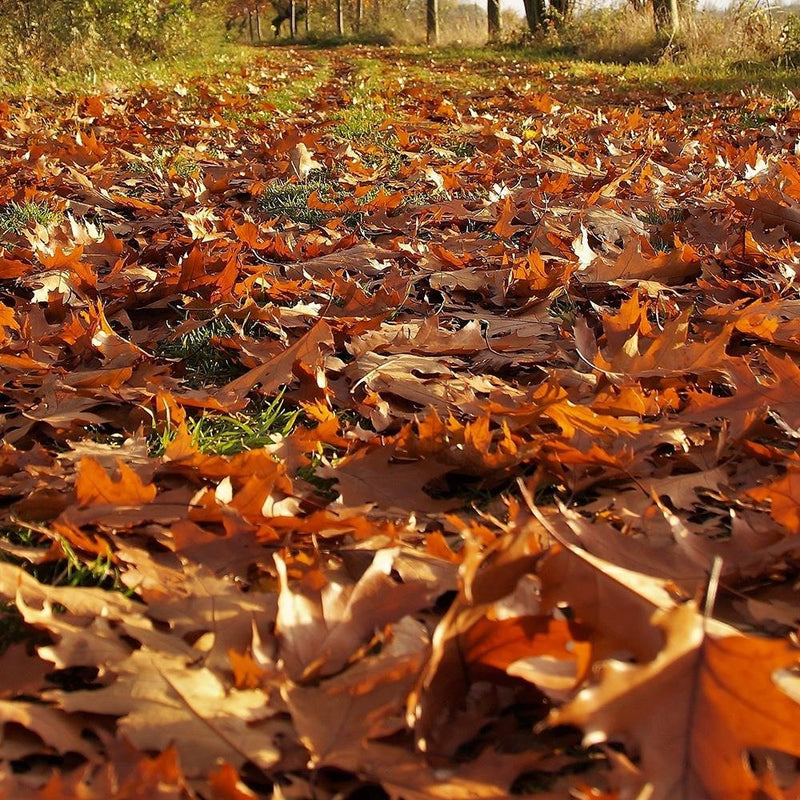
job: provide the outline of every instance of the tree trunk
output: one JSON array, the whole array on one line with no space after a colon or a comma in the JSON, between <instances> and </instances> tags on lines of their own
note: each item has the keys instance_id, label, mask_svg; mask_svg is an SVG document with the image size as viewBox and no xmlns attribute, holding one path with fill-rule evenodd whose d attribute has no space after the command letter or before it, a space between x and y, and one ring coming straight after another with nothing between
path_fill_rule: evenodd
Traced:
<instances>
[{"instance_id":1,"label":"tree trunk","mask_svg":"<svg viewBox=\"0 0 800 800\"><path fill-rule=\"evenodd\" d=\"M433 46L437 45L439 40L439 28L438 5L438 0L426 0L427 39L428 45Z\"/></svg>"},{"instance_id":2,"label":"tree trunk","mask_svg":"<svg viewBox=\"0 0 800 800\"><path fill-rule=\"evenodd\" d=\"M678 4L678 0L653 0L653 8L655 29L658 34L664 36L675 36L680 31L680 17Z\"/></svg>"},{"instance_id":3,"label":"tree trunk","mask_svg":"<svg viewBox=\"0 0 800 800\"><path fill-rule=\"evenodd\" d=\"M363 20L363 0L356 0L355 13L355 27L356 33L360 33L362 28Z\"/></svg>"},{"instance_id":4,"label":"tree trunk","mask_svg":"<svg viewBox=\"0 0 800 800\"><path fill-rule=\"evenodd\" d=\"M488 26L488 35L489 41L495 41L500 37L501 27L500 0L488 0L487 6Z\"/></svg>"},{"instance_id":5,"label":"tree trunk","mask_svg":"<svg viewBox=\"0 0 800 800\"><path fill-rule=\"evenodd\" d=\"M304 22L306 36L310 32L310 0L305 0L305 9Z\"/></svg>"},{"instance_id":6,"label":"tree trunk","mask_svg":"<svg viewBox=\"0 0 800 800\"><path fill-rule=\"evenodd\" d=\"M297 13L296 0L290 0L289 5L290 19L289 17L290 25L290 35L293 40L297 34Z\"/></svg>"},{"instance_id":7,"label":"tree trunk","mask_svg":"<svg viewBox=\"0 0 800 800\"><path fill-rule=\"evenodd\" d=\"M550 0L550 5L553 12L554 10L555 21L556 25L560 27L569 17L572 9L572 4L571 0ZM632 2L636 2L636 0L632 0Z\"/></svg>"},{"instance_id":8,"label":"tree trunk","mask_svg":"<svg viewBox=\"0 0 800 800\"><path fill-rule=\"evenodd\" d=\"M337 33L339 36L343 36L344 32L343 5L342 0L336 0L336 13Z\"/></svg>"},{"instance_id":9,"label":"tree trunk","mask_svg":"<svg viewBox=\"0 0 800 800\"><path fill-rule=\"evenodd\" d=\"M262 42L261 12L260 4L256 4L255 9L255 15L256 29L257 39L259 43Z\"/></svg>"},{"instance_id":10,"label":"tree trunk","mask_svg":"<svg viewBox=\"0 0 800 800\"><path fill-rule=\"evenodd\" d=\"M253 43L255 40L254 32L254 28L253 13L249 8L247 12L248 18L248 26L250 42Z\"/></svg>"},{"instance_id":11,"label":"tree trunk","mask_svg":"<svg viewBox=\"0 0 800 800\"><path fill-rule=\"evenodd\" d=\"M529 30L533 33L537 32L544 26L545 12L543 0L524 0L525 12Z\"/></svg>"}]
</instances>

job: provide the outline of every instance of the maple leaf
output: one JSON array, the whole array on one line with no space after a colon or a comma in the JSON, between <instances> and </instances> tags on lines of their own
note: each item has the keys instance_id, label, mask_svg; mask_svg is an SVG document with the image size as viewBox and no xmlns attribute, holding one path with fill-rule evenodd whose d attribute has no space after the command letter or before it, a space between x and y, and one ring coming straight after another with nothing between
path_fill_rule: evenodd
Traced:
<instances>
[{"instance_id":1,"label":"maple leaf","mask_svg":"<svg viewBox=\"0 0 800 800\"><path fill-rule=\"evenodd\" d=\"M569 704L551 713L547 725L574 724L584 729L586 745L610 741L622 736L640 755L645 778L651 785L650 796L656 800L700 798L739 800L751 798L762 783L748 764L748 751L763 747L800 757L800 732L796 726L800 706L780 690L775 682L778 673L795 668L800 658L800 653L785 642L741 635L713 636L704 631L704 620L692 602L654 616L654 624L664 631L666 643L654 660L640 665L608 660L600 665L596 684L582 690Z\"/></svg>"}]
</instances>

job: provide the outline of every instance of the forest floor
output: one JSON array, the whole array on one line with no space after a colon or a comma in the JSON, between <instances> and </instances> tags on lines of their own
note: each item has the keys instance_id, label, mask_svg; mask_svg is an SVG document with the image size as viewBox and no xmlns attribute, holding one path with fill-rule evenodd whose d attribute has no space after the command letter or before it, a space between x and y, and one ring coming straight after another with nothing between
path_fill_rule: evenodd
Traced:
<instances>
[{"instance_id":1,"label":"forest floor","mask_svg":"<svg viewBox=\"0 0 800 800\"><path fill-rule=\"evenodd\" d=\"M800 562L800 164L800 105L773 79L756 88L670 70L531 62L497 50L461 54L348 47L336 50L269 48L225 73L0 103L0 368L2 372L0 598L0 798L279 798L399 798L798 798Z\"/></svg>"}]
</instances>

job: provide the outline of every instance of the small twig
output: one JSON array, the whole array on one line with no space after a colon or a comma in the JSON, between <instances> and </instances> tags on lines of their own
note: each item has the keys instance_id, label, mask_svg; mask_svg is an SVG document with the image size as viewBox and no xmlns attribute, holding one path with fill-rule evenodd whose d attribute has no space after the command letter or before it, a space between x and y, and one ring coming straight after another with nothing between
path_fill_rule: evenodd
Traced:
<instances>
[{"instance_id":1,"label":"small twig","mask_svg":"<svg viewBox=\"0 0 800 800\"><path fill-rule=\"evenodd\" d=\"M723 559L717 555L714 559L709 576L703 612L704 623L705 625L712 616L720 583L720 579L723 563Z\"/></svg>"},{"instance_id":2,"label":"small twig","mask_svg":"<svg viewBox=\"0 0 800 800\"><path fill-rule=\"evenodd\" d=\"M501 356L505 356L505 354L498 351L493 348L490 342L488 337L489 327L489 321L482 319L480 321L479 319L480 329L487 348L491 353Z\"/></svg>"}]
</instances>

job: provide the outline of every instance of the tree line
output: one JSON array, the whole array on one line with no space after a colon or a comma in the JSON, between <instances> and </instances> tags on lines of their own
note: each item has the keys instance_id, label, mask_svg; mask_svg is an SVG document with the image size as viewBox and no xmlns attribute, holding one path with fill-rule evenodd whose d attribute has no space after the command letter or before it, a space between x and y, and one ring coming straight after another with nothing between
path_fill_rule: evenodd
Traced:
<instances>
[{"instance_id":1,"label":"tree line","mask_svg":"<svg viewBox=\"0 0 800 800\"><path fill-rule=\"evenodd\" d=\"M367 27L374 31L391 30L396 17L423 19L428 44L436 45L440 38L440 23L443 12L452 12L459 0L233 0L228 7L229 28L238 21L240 29L245 30L252 41L262 41L271 36L280 36L285 29L292 38L311 33L314 18L330 31L341 37L362 32ZM541 33L550 23L558 27L570 19L575 0L523 0L526 24L531 34ZM637 10L644 11L647 6L651 6L656 32L673 36L679 31L681 19L688 13L692 0L629 0ZM496 41L502 34L501 0L487 0L486 27L489 41Z\"/></svg>"}]
</instances>

